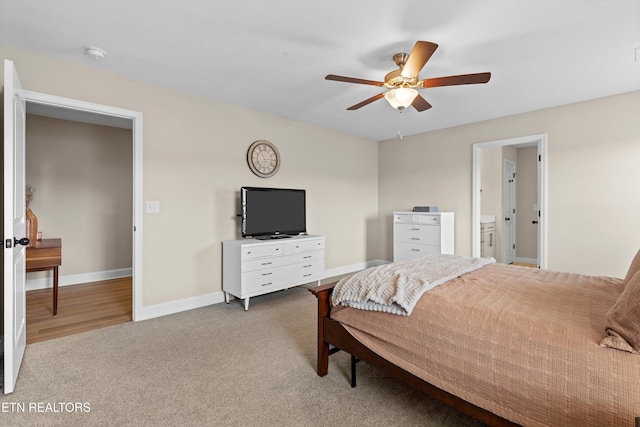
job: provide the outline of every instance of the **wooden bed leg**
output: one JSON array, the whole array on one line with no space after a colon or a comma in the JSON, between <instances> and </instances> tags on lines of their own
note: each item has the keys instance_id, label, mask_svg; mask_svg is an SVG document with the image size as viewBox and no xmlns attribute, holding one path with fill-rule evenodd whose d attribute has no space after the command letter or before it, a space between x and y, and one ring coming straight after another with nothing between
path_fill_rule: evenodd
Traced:
<instances>
[{"instance_id":1,"label":"wooden bed leg","mask_svg":"<svg viewBox=\"0 0 640 427\"><path fill-rule=\"evenodd\" d=\"M333 286L327 287L327 285L309 289L311 293L315 295L318 300L317 323L317 372L319 376L325 376L328 372L329 356L330 352L329 345L324 339L324 330L323 319L329 316L331 307L330 304L330 297Z\"/></svg>"},{"instance_id":2,"label":"wooden bed leg","mask_svg":"<svg viewBox=\"0 0 640 427\"><path fill-rule=\"evenodd\" d=\"M356 387L356 365L359 360L355 356L351 355L351 387L354 388Z\"/></svg>"},{"instance_id":3,"label":"wooden bed leg","mask_svg":"<svg viewBox=\"0 0 640 427\"><path fill-rule=\"evenodd\" d=\"M640 427L640 417L635 417L635 427Z\"/></svg>"}]
</instances>

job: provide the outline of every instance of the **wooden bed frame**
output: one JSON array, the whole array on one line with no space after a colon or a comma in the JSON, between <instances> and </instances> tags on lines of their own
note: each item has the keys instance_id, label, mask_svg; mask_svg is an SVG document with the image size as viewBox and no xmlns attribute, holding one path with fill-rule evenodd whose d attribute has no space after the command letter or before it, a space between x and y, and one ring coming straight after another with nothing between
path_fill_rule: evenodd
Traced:
<instances>
[{"instance_id":1,"label":"wooden bed frame","mask_svg":"<svg viewBox=\"0 0 640 427\"><path fill-rule=\"evenodd\" d=\"M366 347L358 341L338 322L330 319L331 305L331 295L336 282L308 289L318 299L317 324L317 372L320 377L328 374L329 356L335 352L342 350L352 355L352 375L354 375L354 357L368 363L411 386L476 419L490 426L515 426L519 425L501 417L434 386L383 358ZM640 417L635 417L635 427L640 427ZM355 384L352 377L352 386Z\"/></svg>"}]
</instances>

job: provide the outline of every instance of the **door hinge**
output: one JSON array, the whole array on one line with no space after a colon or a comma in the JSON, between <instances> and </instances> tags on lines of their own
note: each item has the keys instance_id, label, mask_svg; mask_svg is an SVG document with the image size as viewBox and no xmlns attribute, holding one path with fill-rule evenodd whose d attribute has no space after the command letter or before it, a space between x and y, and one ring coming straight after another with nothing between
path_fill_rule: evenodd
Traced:
<instances>
[{"instance_id":1,"label":"door hinge","mask_svg":"<svg viewBox=\"0 0 640 427\"><path fill-rule=\"evenodd\" d=\"M541 161L541 155L538 155L538 161Z\"/></svg>"},{"instance_id":2,"label":"door hinge","mask_svg":"<svg viewBox=\"0 0 640 427\"><path fill-rule=\"evenodd\" d=\"M514 207L513 209L513 214L517 213L516 212L516 210Z\"/></svg>"},{"instance_id":3,"label":"door hinge","mask_svg":"<svg viewBox=\"0 0 640 427\"><path fill-rule=\"evenodd\" d=\"M513 245L513 249L516 249L516 245L514 243Z\"/></svg>"},{"instance_id":4,"label":"door hinge","mask_svg":"<svg viewBox=\"0 0 640 427\"><path fill-rule=\"evenodd\" d=\"M516 176L516 172L513 173L513 177L515 180Z\"/></svg>"},{"instance_id":5,"label":"door hinge","mask_svg":"<svg viewBox=\"0 0 640 427\"><path fill-rule=\"evenodd\" d=\"M12 240L10 239L6 239L5 242L5 246L7 249L12 248Z\"/></svg>"}]
</instances>

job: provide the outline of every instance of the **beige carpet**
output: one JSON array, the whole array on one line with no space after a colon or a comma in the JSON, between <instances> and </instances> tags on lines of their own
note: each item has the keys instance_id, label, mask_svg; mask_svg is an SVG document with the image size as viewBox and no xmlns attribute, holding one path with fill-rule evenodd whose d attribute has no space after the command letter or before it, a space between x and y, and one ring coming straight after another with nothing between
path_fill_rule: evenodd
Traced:
<instances>
[{"instance_id":1,"label":"beige carpet","mask_svg":"<svg viewBox=\"0 0 640 427\"><path fill-rule=\"evenodd\" d=\"M124 324L27 346L25 357L14 393L0 398L0 426L25 426L280 426L477 426L481 424L362 363L358 364L358 386L353 390L349 383L349 356L341 352L331 356L329 375L323 378L317 376L315 370L315 298L303 287L251 299L250 311L245 312L238 300L142 322Z\"/></svg>"}]
</instances>

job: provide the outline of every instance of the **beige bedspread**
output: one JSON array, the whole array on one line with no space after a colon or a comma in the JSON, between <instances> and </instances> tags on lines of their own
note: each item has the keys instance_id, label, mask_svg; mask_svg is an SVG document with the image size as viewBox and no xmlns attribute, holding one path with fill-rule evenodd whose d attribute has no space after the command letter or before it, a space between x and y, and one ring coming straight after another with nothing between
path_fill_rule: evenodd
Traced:
<instances>
[{"instance_id":1,"label":"beige bedspread","mask_svg":"<svg viewBox=\"0 0 640 427\"><path fill-rule=\"evenodd\" d=\"M519 424L529 426L633 426L634 417L640 416L640 356L598 346L605 333L606 314L622 291L622 279L588 276L496 264L492 264L453 280L424 294L409 317L338 306L333 308L331 317L344 324L354 337L383 357L432 384L476 405Z\"/></svg>"},{"instance_id":2,"label":"beige bedspread","mask_svg":"<svg viewBox=\"0 0 640 427\"><path fill-rule=\"evenodd\" d=\"M410 315L420 298L425 292L459 276L476 270L488 264L495 263L495 258L485 258L467 257L449 254L436 254L412 259L404 260L366 269L339 281L334 288L332 295L332 305L342 305L365 310L379 311L401 315Z\"/></svg>"}]
</instances>

